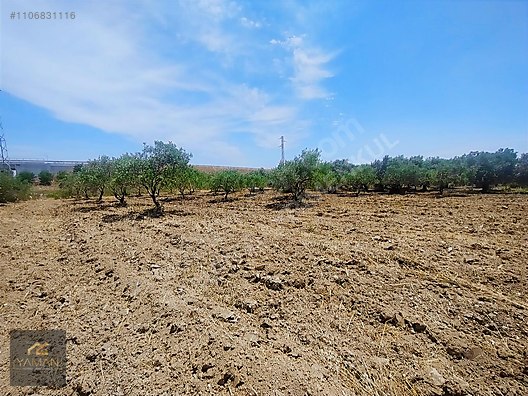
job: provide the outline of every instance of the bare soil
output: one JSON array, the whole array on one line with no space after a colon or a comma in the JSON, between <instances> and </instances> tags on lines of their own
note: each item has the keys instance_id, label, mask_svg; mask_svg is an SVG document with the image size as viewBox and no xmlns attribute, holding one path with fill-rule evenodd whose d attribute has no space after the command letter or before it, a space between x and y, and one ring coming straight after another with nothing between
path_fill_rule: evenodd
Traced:
<instances>
[{"instance_id":1,"label":"bare soil","mask_svg":"<svg viewBox=\"0 0 528 396\"><path fill-rule=\"evenodd\" d=\"M109 197L102 205L87 201L41 199L0 207L0 395L483 395L528 395L528 309L526 270L528 259L528 195L475 195L439 198L426 194L400 196L370 195L359 196L314 195L306 208L284 209L274 193L268 192L251 197L241 194L230 202L211 202L211 195L202 193L183 201L176 199L165 202L165 216L149 217L147 210L152 206L146 197L132 198L127 208L115 207ZM64 389L9 387L9 331L15 329L63 329L67 331L68 383Z\"/></svg>"}]
</instances>

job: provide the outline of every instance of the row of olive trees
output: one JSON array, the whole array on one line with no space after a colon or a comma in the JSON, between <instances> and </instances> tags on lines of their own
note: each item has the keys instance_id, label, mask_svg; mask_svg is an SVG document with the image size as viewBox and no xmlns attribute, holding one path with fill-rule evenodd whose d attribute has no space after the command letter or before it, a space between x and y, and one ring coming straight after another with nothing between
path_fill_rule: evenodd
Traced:
<instances>
[{"instance_id":1,"label":"row of olive trees","mask_svg":"<svg viewBox=\"0 0 528 396\"><path fill-rule=\"evenodd\" d=\"M184 187L175 183L175 179L182 183L183 175L191 172L188 162L192 156L171 142L167 143L156 141L153 146L145 144L141 152L133 154L126 153L117 158L111 158L107 156L102 156L95 160L90 161L84 165L78 166L69 174L63 174L59 176L59 185L71 195L88 197L93 194L97 194L97 201L101 202L106 191L110 191L121 205L126 205L126 197L134 190L144 189L152 200L157 211L161 211L162 207L158 199L161 189L176 187L183 191Z\"/></svg>"},{"instance_id":2,"label":"row of olive trees","mask_svg":"<svg viewBox=\"0 0 528 396\"><path fill-rule=\"evenodd\" d=\"M230 194L247 188L251 195L269 186L290 195L295 203L301 203L309 188L331 193L342 191L353 191L357 194L371 190L400 193L410 190L436 189L441 193L448 187L472 185L486 191L498 184L516 184L520 186L528 186L528 154L523 154L518 158L512 149L501 149L494 153L474 152L451 159L429 158L418 156L407 158L400 156L391 158L387 156L370 164L354 165L344 160L321 162L319 150L305 150L291 161L287 161L270 171L261 170L243 173L235 170L225 170L211 174L201 172L189 165L191 155L173 144L156 141L153 146L145 145L142 152L134 154L125 154L118 158L101 157L75 169L73 173L59 176L61 187L69 190L71 195L88 197L95 194L100 202L105 192L110 190L121 205L126 205L126 196L133 191L147 191L158 211L162 209L158 198L161 191L177 189L182 198L198 189L209 189L215 193L222 193L225 201Z\"/></svg>"},{"instance_id":3,"label":"row of olive trees","mask_svg":"<svg viewBox=\"0 0 528 396\"><path fill-rule=\"evenodd\" d=\"M345 190L353 190L357 193L373 188L377 191L387 191L391 193L400 193L411 190L415 191L419 188L424 191L433 188L443 194L444 188L460 186L472 186L481 188L483 192L487 192L493 187L499 185L505 185L528 186L528 154L523 154L518 158L516 153L511 149L501 149L494 153L484 152L474 152L450 159L432 158L424 159L421 155L408 158L401 156L391 158L387 156L368 165L354 165L342 160L322 164L318 167L314 181L316 188L329 192L335 192L340 189Z\"/></svg>"},{"instance_id":4,"label":"row of olive trees","mask_svg":"<svg viewBox=\"0 0 528 396\"><path fill-rule=\"evenodd\" d=\"M101 202L106 192L111 192L122 206L126 205L126 197L135 191L146 191L152 200L157 211L163 211L159 200L161 190L177 190L183 199L186 194L191 194L197 189L210 189L216 193L222 193L226 201L229 195L246 187L251 194L262 190L268 185L268 175L263 169L247 173L243 173L233 170L225 170L211 174L201 172L189 165L191 154L171 143L156 141L153 146L144 144L142 152L131 154L125 154L117 158L102 156L74 169L72 173L62 173L58 175L59 185L69 196L83 197L87 199L92 195L97 195L97 201Z\"/></svg>"}]
</instances>

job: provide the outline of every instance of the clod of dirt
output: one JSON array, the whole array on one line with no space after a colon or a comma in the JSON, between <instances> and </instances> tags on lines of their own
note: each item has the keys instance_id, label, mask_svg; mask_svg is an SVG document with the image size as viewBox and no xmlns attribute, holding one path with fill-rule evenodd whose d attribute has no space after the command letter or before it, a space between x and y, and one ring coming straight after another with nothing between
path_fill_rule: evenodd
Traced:
<instances>
[{"instance_id":1,"label":"clod of dirt","mask_svg":"<svg viewBox=\"0 0 528 396\"><path fill-rule=\"evenodd\" d=\"M426 331L427 327L426 325L416 322L417 323L413 323L412 326L413 330L417 333L422 333Z\"/></svg>"},{"instance_id":2,"label":"clod of dirt","mask_svg":"<svg viewBox=\"0 0 528 396\"><path fill-rule=\"evenodd\" d=\"M75 388L76 395L81 396L88 396L92 395L92 390L88 388L87 389L87 384L77 384Z\"/></svg>"},{"instance_id":3,"label":"clod of dirt","mask_svg":"<svg viewBox=\"0 0 528 396\"><path fill-rule=\"evenodd\" d=\"M298 289L304 289L306 286L306 282L305 280L300 278L296 278L296 279L288 281L286 283L287 286L292 286Z\"/></svg>"},{"instance_id":4,"label":"clod of dirt","mask_svg":"<svg viewBox=\"0 0 528 396\"><path fill-rule=\"evenodd\" d=\"M172 334L179 333L183 331L184 331L184 327L182 325L175 323L174 323L170 325L169 334Z\"/></svg>"},{"instance_id":5,"label":"clod of dirt","mask_svg":"<svg viewBox=\"0 0 528 396\"><path fill-rule=\"evenodd\" d=\"M332 277L332 281L341 286L342 286L349 281L348 280L346 277L342 276L335 275Z\"/></svg>"},{"instance_id":6,"label":"clod of dirt","mask_svg":"<svg viewBox=\"0 0 528 396\"><path fill-rule=\"evenodd\" d=\"M254 313L256 309L258 306L258 302L255 300L245 300L243 301L238 301L235 305L235 307L245 311L249 313Z\"/></svg>"},{"instance_id":7,"label":"clod of dirt","mask_svg":"<svg viewBox=\"0 0 528 396\"><path fill-rule=\"evenodd\" d=\"M448 346L446 349L447 354L451 356L453 358L457 360L459 360L463 358L464 356L463 351L462 351L459 349L454 347Z\"/></svg>"},{"instance_id":8,"label":"clod of dirt","mask_svg":"<svg viewBox=\"0 0 528 396\"><path fill-rule=\"evenodd\" d=\"M398 327L404 327L405 325L405 321L403 315L400 313L389 314L383 311L380 315L380 319L381 323L388 323Z\"/></svg>"},{"instance_id":9,"label":"clod of dirt","mask_svg":"<svg viewBox=\"0 0 528 396\"><path fill-rule=\"evenodd\" d=\"M275 291L279 291L283 289L283 284L281 280L276 278L270 277L269 277L264 280L264 284L265 284L267 288Z\"/></svg>"},{"instance_id":10,"label":"clod of dirt","mask_svg":"<svg viewBox=\"0 0 528 396\"><path fill-rule=\"evenodd\" d=\"M239 317L233 312L229 310L223 309L219 309L212 315L213 317L224 321L230 323L236 323L239 319Z\"/></svg>"},{"instance_id":11,"label":"clod of dirt","mask_svg":"<svg viewBox=\"0 0 528 396\"><path fill-rule=\"evenodd\" d=\"M238 382L237 380L236 382L236 377L233 373L229 372L226 372L218 382L218 385L224 386L225 385L229 382L231 381L234 385L235 386L237 386Z\"/></svg>"},{"instance_id":12,"label":"clod of dirt","mask_svg":"<svg viewBox=\"0 0 528 396\"><path fill-rule=\"evenodd\" d=\"M466 349L463 353L464 358L465 358L469 360L473 360L475 359L483 353L482 349L478 347L474 347L472 348Z\"/></svg>"},{"instance_id":13,"label":"clod of dirt","mask_svg":"<svg viewBox=\"0 0 528 396\"><path fill-rule=\"evenodd\" d=\"M430 369L429 373L428 373L431 384L435 385L436 386L441 386L445 384L446 382L445 378L439 373L437 369L433 367L433 368Z\"/></svg>"},{"instance_id":14,"label":"clod of dirt","mask_svg":"<svg viewBox=\"0 0 528 396\"><path fill-rule=\"evenodd\" d=\"M266 319L261 323L260 327L261 327L265 329L269 329L273 327L273 325L271 321L267 319Z\"/></svg>"},{"instance_id":15,"label":"clod of dirt","mask_svg":"<svg viewBox=\"0 0 528 396\"><path fill-rule=\"evenodd\" d=\"M508 348L504 347L498 347L497 350L497 356L502 359L506 360L511 358L514 357L512 353Z\"/></svg>"},{"instance_id":16,"label":"clod of dirt","mask_svg":"<svg viewBox=\"0 0 528 396\"><path fill-rule=\"evenodd\" d=\"M468 388L470 387L466 383L449 381L443 386L443 392L442 396L469 396L471 393Z\"/></svg>"},{"instance_id":17,"label":"clod of dirt","mask_svg":"<svg viewBox=\"0 0 528 396\"><path fill-rule=\"evenodd\" d=\"M97 351L90 351L87 355L86 353L86 358L88 361L93 362L97 359L98 353Z\"/></svg>"}]
</instances>

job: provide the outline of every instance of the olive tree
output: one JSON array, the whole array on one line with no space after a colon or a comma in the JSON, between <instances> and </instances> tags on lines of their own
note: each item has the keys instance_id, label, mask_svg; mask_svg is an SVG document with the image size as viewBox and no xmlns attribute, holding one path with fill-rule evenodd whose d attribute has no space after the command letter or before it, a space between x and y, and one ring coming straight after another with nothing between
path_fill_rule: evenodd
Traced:
<instances>
[{"instance_id":1,"label":"olive tree","mask_svg":"<svg viewBox=\"0 0 528 396\"><path fill-rule=\"evenodd\" d=\"M139 170L139 182L145 189L154 203L157 212L162 212L162 207L158 200L159 195L162 188L170 184L171 176L179 170L184 169L188 166L191 155L171 142L167 143L160 141L155 141L153 146L145 144L142 152L138 154L139 160L138 164Z\"/></svg>"},{"instance_id":2,"label":"olive tree","mask_svg":"<svg viewBox=\"0 0 528 396\"><path fill-rule=\"evenodd\" d=\"M188 166L175 169L170 176L170 180L168 182L169 187L178 189L182 199L184 199L186 193L191 194L195 191L196 188L202 188L204 184L203 174L195 168L191 166Z\"/></svg>"},{"instance_id":3,"label":"olive tree","mask_svg":"<svg viewBox=\"0 0 528 396\"><path fill-rule=\"evenodd\" d=\"M514 174L514 179L517 184L521 186L528 186L528 153L523 153L519 158L515 167Z\"/></svg>"},{"instance_id":4,"label":"olive tree","mask_svg":"<svg viewBox=\"0 0 528 396\"><path fill-rule=\"evenodd\" d=\"M248 189L250 194L254 194L257 190L257 189L261 192L263 192L268 183L268 175L264 169L260 169L258 170L249 172L243 176L244 186Z\"/></svg>"},{"instance_id":5,"label":"olive tree","mask_svg":"<svg viewBox=\"0 0 528 396\"><path fill-rule=\"evenodd\" d=\"M305 196L306 189L314 184L315 177L317 168L320 163L320 152L317 148L312 150L303 150L301 154L293 159L295 160L287 161L277 167L273 174L273 184L275 188L286 193L290 193L295 203L300 204Z\"/></svg>"},{"instance_id":6,"label":"olive tree","mask_svg":"<svg viewBox=\"0 0 528 396\"><path fill-rule=\"evenodd\" d=\"M361 165L353 168L348 172L343 175L343 184L346 189L356 191L356 195L357 197L362 190L368 192L370 186L375 184L378 181L376 175L376 169L370 165Z\"/></svg>"},{"instance_id":7,"label":"olive tree","mask_svg":"<svg viewBox=\"0 0 528 396\"><path fill-rule=\"evenodd\" d=\"M131 189L137 185L139 165L138 157L127 153L118 158L114 158L111 163L111 176L109 186L114 196L118 201L120 206L126 206L126 197Z\"/></svg>"},{"instance_id":8,"label":"olive tree","mask_svg":"<svg viewBox=\"0 0 528 396\"><path fill-rule=\"evenodd\" d=\"M86 199L88 196L88 191L95 191L98 195L97 202L101 202L105 191L111 179L112 165L112 161L110 157L106 156L100 156L98 159L89 161L87 165L81 168L81 179L84 189Z\"/></svg>"},{"instance_id":9,"label":"olive tree","mask_svg":"<svg viewBox=\"0 0 528 396\"><path fill-rule=\"evenodd\" d=\"M320 164L317 168L315 174L315 184L318 190L323 191L329 193L336 193L340 185L341 178L338 172L333 168L332 163L326 162Z\"/></svg>"},{"instance_id":10,"label":"olive tree","mask_svg":"<svg viewBox=\"0 0 528 396\"><path fill-rule=\"evenodd\" d=\"M213 174L211 182L213 191L222 191L224 195L223 200L227 202L228 194L233 193L239 190L243 187L243 178L239 172L234 170L224 170Z\"/></svg>"}]
</instances>

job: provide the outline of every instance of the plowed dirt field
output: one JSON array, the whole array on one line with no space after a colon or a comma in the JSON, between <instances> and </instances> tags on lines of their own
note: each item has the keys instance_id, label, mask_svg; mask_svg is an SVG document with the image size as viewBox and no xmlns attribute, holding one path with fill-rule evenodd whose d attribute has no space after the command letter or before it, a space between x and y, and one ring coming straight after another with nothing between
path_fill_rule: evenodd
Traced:
<instances>
[{"instance_id":1,"label":"plowed dirt field","mask_svg":"<svg viewBox=\"0 0 528 396\"><path fill-rule=\"evenodd\" d=\"M220 202L204 192L183 201L177 199L164 201L165 216L151 218L146 211L152 206L147 197L131 198L128 208L116 207L109 197L101 205L91 201L42 199L0 206L0 395L498 395L528 396L528 307L526 271L528 260L528 195L472 195L438 198L431 194L393 196L370 194L362 196L312 195L308 207L281 209L277 194L268 192L254 196L239 195L231 202ZM64 329L67 333L68 372L67 387L56 389L9 386L9 331L16 329Z\"/></svg>"}]
</instances>

